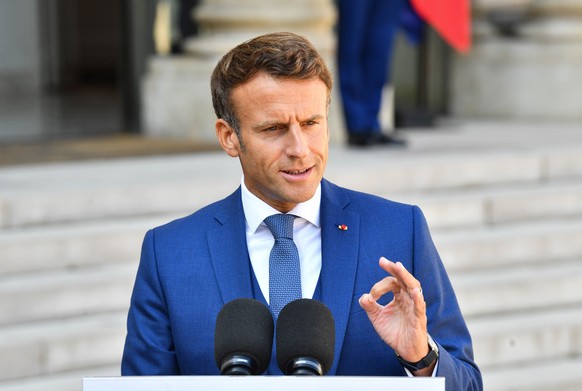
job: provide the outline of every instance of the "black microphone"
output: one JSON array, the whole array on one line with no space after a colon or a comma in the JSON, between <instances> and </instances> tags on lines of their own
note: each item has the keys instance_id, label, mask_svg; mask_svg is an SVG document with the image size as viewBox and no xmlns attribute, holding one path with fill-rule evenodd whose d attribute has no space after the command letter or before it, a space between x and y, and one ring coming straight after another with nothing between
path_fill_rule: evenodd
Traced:
<instances>
[{"instance_id":1,"label":"black microphone","mask_svg":"<svg viewBox=\"0 0 582 391\"><path fill-rule=\"evenodd\" d=\"M214 345L215 361L220 370L222 375L260 375L267 369L270 361L273 341L274 325L272 314L266 306L254 299L240 298L231 301L224 305L218 315L215 328Z\"/></svg>"},{"instance_id":2,"label":"black microphone","mask_svg":"<svg viewBox=\"0 0 582 391\"><path fill-rule=\"evenodd\" d=\"M334 356L335 334L335 323L331 312L323 303L310 299L298 299L287 304L281 311L277 320L276 333L276 346L278 366L285 375L325 375L332 366Z\"/></svg>"}]
</instances>

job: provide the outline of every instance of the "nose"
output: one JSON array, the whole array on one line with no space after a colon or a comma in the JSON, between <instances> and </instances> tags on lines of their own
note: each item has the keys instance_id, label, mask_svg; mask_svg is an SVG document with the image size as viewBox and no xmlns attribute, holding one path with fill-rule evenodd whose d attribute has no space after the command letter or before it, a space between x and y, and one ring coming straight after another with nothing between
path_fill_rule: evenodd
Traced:
<instances>
[{"instance_id":1,"label":"nose","mask_svg":"<svg viewBox=\"0 0 582 391\"><path fill-rule=\"evenodd\" d=\"M307 135L302 131L301 126L297 125L294 125L289 128L288 134L287 147L287 155L291 157L305 157L308 153L309 149Z\"/></svg>"}]
</instances>

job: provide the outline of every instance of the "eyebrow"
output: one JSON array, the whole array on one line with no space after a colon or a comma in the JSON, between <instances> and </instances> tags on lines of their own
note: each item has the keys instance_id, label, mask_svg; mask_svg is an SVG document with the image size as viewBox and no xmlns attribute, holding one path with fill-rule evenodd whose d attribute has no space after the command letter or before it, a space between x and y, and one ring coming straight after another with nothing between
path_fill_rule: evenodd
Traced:
<instances>
[{"instance_id":1,"label":"eyebrow","mask_svg":"<svg viewBox=\"0 0 582 391\"><path fill-rule=\"evenodd\" d=\"M286 125L286 123L277 121L275 120L267 120L259 123L254 126L253 125L253 129L258 130L277 125ZM319 114L316 114L304 120L299 121L302 122L306 122L318 120L320 120L325 117L324 116Z\"/></svg>"}]
</instances>

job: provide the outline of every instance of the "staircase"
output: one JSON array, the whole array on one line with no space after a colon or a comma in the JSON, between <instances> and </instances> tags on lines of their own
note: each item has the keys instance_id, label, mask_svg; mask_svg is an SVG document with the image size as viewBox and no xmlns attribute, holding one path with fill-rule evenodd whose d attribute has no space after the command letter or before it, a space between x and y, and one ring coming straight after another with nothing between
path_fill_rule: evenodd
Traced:
<instances>
[{"instance_id":1,"label":"staircase","mask_svg":"<svg viewBox=\"0 0 582 391\"><path fill-rule=\"evenodd\" d=\"M476 359L483 373L486 391L582 390L582 252L582 127L568 124L470 123L445 124L436 130L405 132L409 145L403 149L354 150L332 145L327 178L338 184L421 206L426 215L436 244L448 270L473 337ZM147 229L186 214L230 193L241 182L238 162L219 152L187 155L6 167L0 170L0 391L80 391L82 376L118 375L125 331L125 320L143 236Z\"/></svg>"}]
</instances>

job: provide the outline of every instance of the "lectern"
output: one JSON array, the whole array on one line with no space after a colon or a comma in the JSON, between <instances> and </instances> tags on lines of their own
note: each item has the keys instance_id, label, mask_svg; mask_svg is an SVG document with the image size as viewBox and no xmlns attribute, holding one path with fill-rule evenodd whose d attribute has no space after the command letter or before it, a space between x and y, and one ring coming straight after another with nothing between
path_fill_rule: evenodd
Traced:
<instances>
[{"instance_id":1,"label":"lectern","mask_svg":"<svg viewBox=\"0 0 582 391\"><path fill-rule=\"evenodd\" d=\"M420 391L445 391L445 378L373 377L359 377L325 376L321 377L301 376L141 376L139 377L89 377L83 378L83 391L224 391L344 391L367 390Z\"/></svg>"}]
</instances>

